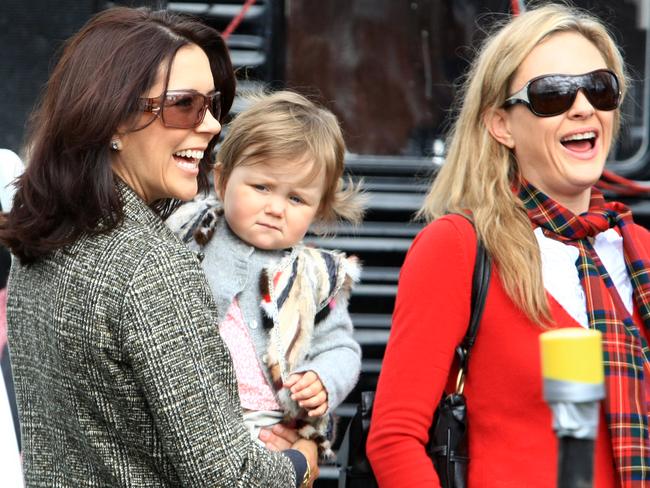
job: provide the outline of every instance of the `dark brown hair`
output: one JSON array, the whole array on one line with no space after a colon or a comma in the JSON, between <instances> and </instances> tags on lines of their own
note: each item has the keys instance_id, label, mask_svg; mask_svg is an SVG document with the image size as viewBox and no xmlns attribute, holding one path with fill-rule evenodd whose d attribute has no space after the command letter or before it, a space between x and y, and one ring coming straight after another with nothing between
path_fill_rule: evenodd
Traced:
<instances>
[{"instance_id":1,"label":"dark brown hair","mask_svg":"<svg viewBox=\"0 0 650 488\"><path fill-rule=\"evenodd\" d=\"M137 99L155 83L162 65L168 71L176 53L183 45L196 44L207 53L216 89L222 93L222 118L227 114L232 104L235 88L235 78L225 43L217 31L192 18L164 11L154 11L144 8L117 7L98 13L76 34L68 40L46 86L41 100L30 120L27 142L27 169L17 180L12 211L0 217L0 240L24 263L29 263L54 250L70 244L82 234L104 232L112 229L123 220L122 208L111 167L109 142L121 124L131 124L137 117ZM212 152L217 140L215 136L210 143L199 166L198 186L200 191L208 191ZM174 205L173 200L160 200L150 206L165 216Z\"/></svg>"}]
</instances>

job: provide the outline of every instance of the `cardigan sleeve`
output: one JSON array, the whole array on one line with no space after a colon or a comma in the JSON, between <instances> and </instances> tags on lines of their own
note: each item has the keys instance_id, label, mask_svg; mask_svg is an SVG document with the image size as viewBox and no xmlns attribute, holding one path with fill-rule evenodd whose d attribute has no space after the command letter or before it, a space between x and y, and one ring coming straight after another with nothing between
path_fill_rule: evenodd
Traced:
<instances>
[{"instance_id":1,"label":"cardigan sleeve","mask_svg":"<svg viewBox=\"0 0 650 488\"><path fill-rule=\"evenodd\" d=\"M268 451L252 441L243 423L232 365L225 346L218 333L215 310L208 287L197 263L189 255L162 243L143 256L126 290L120 323L124 361L131 367L149 405L155 427L160 437L163 451L173 464L183 487L295 487L296 477L292 461L285 455Z\"/></svg>"},{"instance_id":2,"label":"cardigan sleeve","mask_svg":"<svg viewBox=\"0 0 650 488\"><path fill-rule=\"evenodd\" d=\"M440 485L431 461L424 449L435 410L446 385L456 346L460 343L467 329L470 309L471 278L476 249L474 229L465 218L458 216L445 216L428 225L414 240L401 269L390 335L380 373L367 447L367 453L380 486L387 488L433 487Z\"/></svg>"}]
</instances>

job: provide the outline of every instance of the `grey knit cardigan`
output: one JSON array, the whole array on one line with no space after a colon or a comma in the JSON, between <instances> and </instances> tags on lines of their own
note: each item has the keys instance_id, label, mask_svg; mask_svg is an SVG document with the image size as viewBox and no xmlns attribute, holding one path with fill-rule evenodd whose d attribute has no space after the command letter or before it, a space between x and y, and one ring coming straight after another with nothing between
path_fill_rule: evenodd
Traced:
<instances>
[{"instance_id":1,"label":"grey knit cardigan","mask_svg":"<svg viewBox=\"0 0 650 488\"><path fill-rule=\"evenodd\" d=\"M226 348L218 333L216 307L197 259L126 185L118 184L125 215L123 224L106 234L82 237L68 249L57 251L33 265L23 266L16 262L10 275L8 304L9 342L22 430L26 487L265 487L295 487L295 472L290 458L255 445L243 423L232 364Z\"/></svg>"}]
</instances>

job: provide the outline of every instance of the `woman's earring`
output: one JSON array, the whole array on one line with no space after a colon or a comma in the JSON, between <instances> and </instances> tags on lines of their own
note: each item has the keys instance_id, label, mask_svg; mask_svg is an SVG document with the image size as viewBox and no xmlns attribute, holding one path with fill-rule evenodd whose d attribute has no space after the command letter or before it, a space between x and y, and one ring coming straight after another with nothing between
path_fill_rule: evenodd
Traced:
<instances>
[{"instance_id":1,"label":"woman's earring","mask_svg":"<svg viewBox=\"0 0 650 488\"><path fill-rule=\"evenodd\" d=\"M119 138L115 138L110 141L110 149L116 151L121 151L122 149L122 144L120 139Z\"/></svg>"}]
</instances>

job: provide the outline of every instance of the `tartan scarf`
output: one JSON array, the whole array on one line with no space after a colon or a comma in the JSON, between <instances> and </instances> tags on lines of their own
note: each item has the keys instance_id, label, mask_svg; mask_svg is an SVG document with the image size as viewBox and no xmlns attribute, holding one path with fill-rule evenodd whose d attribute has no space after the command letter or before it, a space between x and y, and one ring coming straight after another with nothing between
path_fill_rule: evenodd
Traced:
<instances>
[{"instance_id":1,"label":"tartan scarf","mask_svg":"<svg viewBox=\"0 0 650 488\"><path fill-rule=\"evenodd\" d=\"M650 398L650 353L648 346L622 301L610 276L592 246L595 235L615 226L622 236L626 266L634 289L634 301L640 313L646 331L650 330L650 261L631 235L633 222L631 212L625 205L617 202L606 203L601 192L592 187L589 211L576 215L525 181L521 181L516 190L533 224L541 228L546 236L576 247L579 251L576 267L585 293L589 326L602 332L606 395L604 402L605 416L612 442L614 460L621 486L626 488L650 486L650 445L648 425Z\"/></svg>"}]
</instances>

